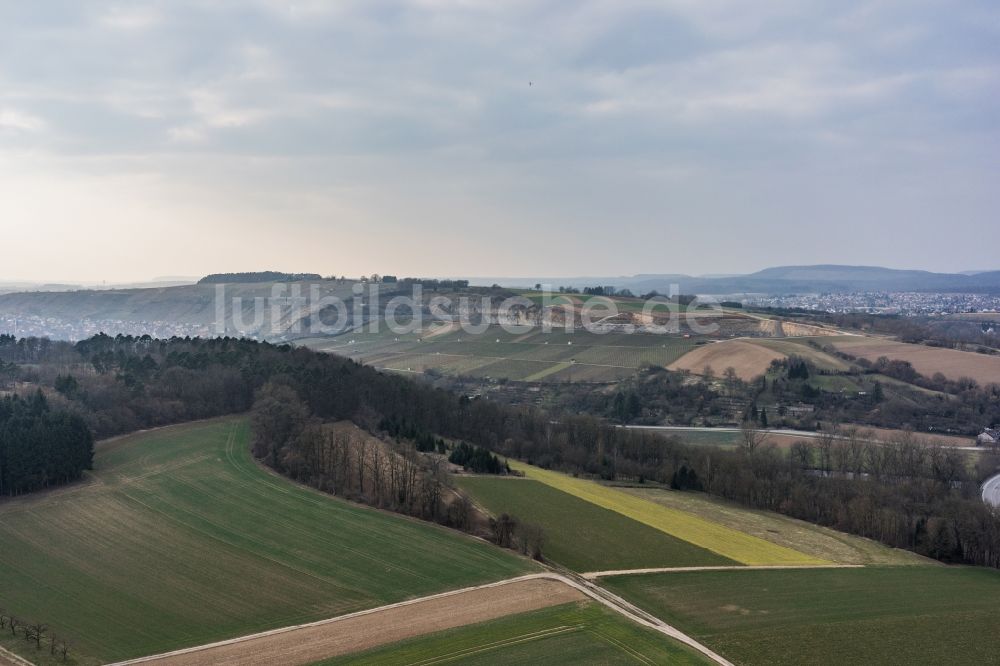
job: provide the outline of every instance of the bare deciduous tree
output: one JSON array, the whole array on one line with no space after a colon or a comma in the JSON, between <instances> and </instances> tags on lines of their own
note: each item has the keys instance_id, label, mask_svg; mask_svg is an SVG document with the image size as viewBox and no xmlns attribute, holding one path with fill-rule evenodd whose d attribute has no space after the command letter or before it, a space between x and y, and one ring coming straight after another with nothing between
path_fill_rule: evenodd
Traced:
<instances>
[{"instance_id":1,"label":"bare deciduous tree","mask_svg":"<svg viewBox=\"0 0 1000 666\"><path fill-rule=\"evenodd\" d=\"M42 640L48 630L48 626L45 624L36 622L26 625L25 632L25 639L36 643L36 649L40 651Z\"/></svg>"},{"instance_id":2,"label":"bare deciduous tree","mask_svg":"<svg viewBox=\"0 0 1000 666\"><path fill-rule=\"evenodd\" d=\"M808 442L802 441L796 441L789 450L790 461L792 465L802 469L807 469L811 467L813 463L813 448Z\"/></svg>"},{"instance_id":3,"label":"bare deciduous tree","mask_svg":"<svg viewBox=\"0 0 1000 666\"><path fill-rule=\"evenodd\" d=\"M768 437L767 432L760 429L751 421L746 421L741 425L740 434L741 447L749 454L752 454L766 442Z\"/></svg>"},{"instance_id":4,"label":"bare deciduous tree","mask_svg":"<svg viewBox=\"0 0 1000 666\"><path fill-rule=\"evenodd\" d=\"M836 423L823 428L818 439L819 459L820 468L825 474L829 474L832 470L832 454L835 443L839 436L839 427Z\"/></svg>"}]
</instances>

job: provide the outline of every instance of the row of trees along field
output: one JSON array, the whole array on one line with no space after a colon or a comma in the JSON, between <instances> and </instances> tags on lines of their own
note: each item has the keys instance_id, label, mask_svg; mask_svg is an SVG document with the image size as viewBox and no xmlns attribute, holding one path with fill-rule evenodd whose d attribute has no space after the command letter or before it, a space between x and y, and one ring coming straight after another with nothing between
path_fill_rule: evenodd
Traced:
<instances>
[{"instance_id":1,"label":"row of trees along field","mask_svg":"<svg viewBox=\"0 0 1000 666\"><path fill-rule=\"evenodd\" d=\"M440 457L422 455L409 439L373 436L353 426L325 422L314 415L290 382L285 377L278 377L262 386L252 408L253 454L267 465L292 478L327 492L378 507L467 530L470 526L471 508L451 492Z\"/></svg>"},{"instance_id":2,"label":"row of trees along field","mask_svg":"<svg viewBox=\"0 0 1000 666\"><path fill-rule=\"evenodd\" d=\"M227 338L154 340L147 338L97 336L74 346L50 345L51 363L43 358L22 369L22 377L54 387L55 379L72 374L76 385L64 395L51 392L62 408L76 413L101 434L250 409L256 399L295 402L298 424L272 424L274 431L260 436L256 454L282 472L344 486L370 489L371 477L351 479L358 466L330 466L330 459L358 449L318 425L303 439L297 428L348 420L376 434L382 422L405 423L411 431L461 441L547 468L611 479L650 480L693 487L755 507L770 509L947 560L992 566L1000 566L1000 518L979 500L977 480L954 451L905 442L894 448L864 445L861 438L832 439L827 451L806 443L783 452L753 439L735 452L687 445L654 433L617 428L591 416L565 415L554 417L538 409L460 396L402 376L385 374L343 358L299 348ZM414 441L406 439L384 453L397 469L387 474L397 481L382 484L376 503L401 506L419 516L432 510L421 487L439 471L406 467ZM330 444L320 447L308 443L322 438Z\"/></svg>"},{"instance_id":3,"label":"row of trees along field","mask_svg":"<svg viewBox=\"0 0 1000 666\"><path fill-rule=\"evenodd\" d=\"M68 641L51 632L47 624L26 620L10 613L3 608L0 608L0 631L9 631L12 637L22 636L27 643L34 643L36 651L41 651L45 643L48 643L49 656L53 658L59 657L65 663L70 659L70 649L71 645Z\"/></svg>"}]
</instances>

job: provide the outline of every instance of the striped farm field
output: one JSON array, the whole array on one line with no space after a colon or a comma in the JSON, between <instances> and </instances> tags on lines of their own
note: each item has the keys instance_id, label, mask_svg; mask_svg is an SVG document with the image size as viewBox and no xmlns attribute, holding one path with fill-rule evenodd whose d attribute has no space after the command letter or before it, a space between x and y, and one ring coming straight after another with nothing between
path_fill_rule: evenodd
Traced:
<instances>
[{"instance_id":1,"label":"striped farm field","mask_svg":"<svg viewBox=\"0 0 1000 666\"><path fill-rule=\"evenodd\" d=\"M581 330L554 329L548 332L537 328L521 332L512 332L495 325L477 334L450 327L437 327L420 333L394 334L383 329L376 332L356 331L334 337L301 339L297 343L319 350L339 354L376 367L419 374L429 370L451 375L478 377L505 378L516 381L549 382L611 382L630 377L646 364L668 366L696 347L694 340L675 335L609 333L602 334Z\"/></svg>"},{"instance_id":2,"label":"striped farm field","mask_svg":"<svg viewBox=\"0 0 1000 666\"><path fill-rule=\"evenodd\" d=\"M669 664L679 666L712 663L700 655L649 630L632 623L600 605L589 602L562 605L407 640L374 650L319 662L322 666L367 665L389 666L396 665L459 663L467 665L520 664L575 665L584 663L611 666L634 664Z\"/></svg>"},{"instance_id":3,"label":"striped farm field","mask_svg":"<svg viewBox=\"0 0 1000 666\"><path fill-rule=\"evenodd\" d=\"M996 664L1000 649L1000 572L985 567L872 567L841 569L783 570L732 570L620 576L601 580L607 588L704 643L737 664L756 666L836 666L859 664L901 665Z\"/></svg>"},{"instance_id":4,"label":"striped farm field","mask_svg":"<svg viewBox=\"0 0 1000 666\"><path fill-rule=\"evenodd\" d=\"M524 473L527 478L536 480L596 505L613 511L707 550L745 565L813 565L830 564L828 560L809 555L762 539L712 521L635 496L618 489L511 460L511 468Z\"/></svg>"},{"instance_id":5,"label":"striped farm field","mask_svg":"<svg viewBox=\"0 0 1000 666\"><path fill-rule=\"evenodd\" d=\"M445 529L352 504L297 485L260 468L249 453L249 424L245 418L225 418L160 429L99 443L93 472L81 484L0 503L0 606L20 617L49 624L53 633L69 639L82 664L132 658L326 618L438 592L507 578L532 570L533 565L505 551ZM29 659L35 648L18 643Z\"/></svg>"},{"instance_id":6,"label":"striped farm field","mask_svg":"<svg viewBox=\"0 0 1000 666\"><path fill-rule=\"evenodd\" d=\"M540 526L544 534L543 553L546 559L578 572L664 567L737 565L736 562L647 525L538 481L530 479L488 476L459 476L454 479L458 486L472 497L476 503L495 516L505 512L521 521Z\"/></svg>"},{"instance_id":7,"label":"striped farm field","mask_svg":"<svg viewBox=\"0 0 1000 666\"><path fill-rule=\"evenodd\" d=\"M621 487L622 491L667 507L693 514L703 518L822 559L839 564L860 565L937 565L935 561L904 550L891 548L875 541L841 532L772 512L747 508L704 493L684 492L642 486Z\"/></svg>"}]
</instances>

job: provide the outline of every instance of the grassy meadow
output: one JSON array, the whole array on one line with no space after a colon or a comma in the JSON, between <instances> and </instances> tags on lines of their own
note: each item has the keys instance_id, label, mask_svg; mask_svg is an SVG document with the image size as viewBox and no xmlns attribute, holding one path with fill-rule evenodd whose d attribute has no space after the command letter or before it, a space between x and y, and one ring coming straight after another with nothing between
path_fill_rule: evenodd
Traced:
<instances>
[{"instance_id":1,"label":"grassy meadow","mask_svg":"<svg viewBox=\"0 0 1000 666\"><path fill-rule=\"evenodd\" d=\"M322 666L371 665L401 665L460 663L466 665L520 664L573 665L585 663L610 666L630 664L670 664L679 666L711 663L700 655L652 631L634 624L595 602L583 602L563 605L412 639L370 651L322 661Z\"/></svg>"},{"instance_id":2,"label":"grassy meadow","mask_svg":"<svg viewBox=\"0 0 1000 666\"><path fill-rule=\"evenodd\" d=\"M464 476L455 478L457 484L479 504L495 515L505 512L521 520L542 526L545 538L543 552L546 559L578 572L639 568L738 564L732 560L672 536L662 531L537 481L529 479L475 476Z\"/></svg>"},{"instance_id":3,"label":"grassy meadow","mask_svg":"<svg viewBox=\"0 0 1000 666\"><path fill-rule=\"evenodd\" d=\"M602 579L602 584L741 665L930 664L996 663L1000 648L1000 571L981 568L963 567L868 567L856 569L772 570L738 570L626 576Z\"/></svg>"},{"instance_id":4,"label":"grassy meadow","mask_svg":"<svg viewBox=\"0 0 1000 666\"><path fill-rule=\"evenodd\" d=\"M598 506L605 508L739 563L749 565L806 565L829 564L827 560L809 555L703 518L691 513L668 507L611 487L511 460L510 467L524 473L529 479L533 479Z\"/></svg>"},{"instance_id":5,"label":"grassy meadow","mask_svg":"<svg viewBox=\"0 0 1000 666\"><path fill-rule=\"evenodd\" d=\"M244 418L228 418L177 426L130 436L98 444L94 472L78 485L0 503L0 542L4 559L0 572L0 606L22 617L47 623L56 634L70 638L75 653L106 661L139 656L337 615L413 597L518 575L533 566L509 553L443 528L357 506L299 486L259 468L249 454L249 426ZM30 657L35 650L21 640L21 652Z\"/></svg>"}]
</instances>

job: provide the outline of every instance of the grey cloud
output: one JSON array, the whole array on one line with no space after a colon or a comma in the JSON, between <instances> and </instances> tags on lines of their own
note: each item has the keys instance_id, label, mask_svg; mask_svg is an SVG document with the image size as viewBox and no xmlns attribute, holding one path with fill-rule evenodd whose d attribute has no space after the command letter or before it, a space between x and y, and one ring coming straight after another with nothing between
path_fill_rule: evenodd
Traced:
<instances>
[{"instance_id":1,"label":"grey cloud","mask_svg":"<svg viewBox=\"0 0 1000 666\"><path fill-rule=\"evenodd\" d=\"M744 262L747 249L759 251L762 263L779 263L781 254L768 239L822 219L809 238L821 238L836 215L850 221L879 219L884 228L861 225L884 242L909 225L930 229L935 221L960 216L955 228L996 245L999 231L988 225L1000 200L994 190L1000 109L1000 9L992 2L873 1L856 3L776 0L747 4L722 0L512 3L436 2L259 2L5 3L0 7L0 151L82 160L79 168L92 170L95 159L149 170L186 187L205 160L260 160L272 176L243 174L246 188L264 178L283 185L287 197L305 197L331 187L359 208L396 220L412 205L446 218L448 182L462 184L464 205L451 216L463 220L469 205L498 218L543 219L555 229L599 228L610 219L636 233L661 234L666 225L677 243L684 227L697 246L711 237L741 236L744 225L763 230L719 251L731 262ZM816 261L850 260L857 246L845 238L812 249ZM927 268L961 268L967 260L957 249ZM396 187L399 211L370 193ZM666 268L639 250L640 269L652 272ZM986 251L969 264L989 263ZM491 233L472 227L472 237Z\"/></svg>"}]
</instances>

